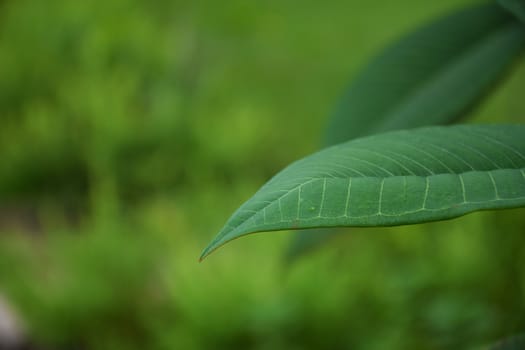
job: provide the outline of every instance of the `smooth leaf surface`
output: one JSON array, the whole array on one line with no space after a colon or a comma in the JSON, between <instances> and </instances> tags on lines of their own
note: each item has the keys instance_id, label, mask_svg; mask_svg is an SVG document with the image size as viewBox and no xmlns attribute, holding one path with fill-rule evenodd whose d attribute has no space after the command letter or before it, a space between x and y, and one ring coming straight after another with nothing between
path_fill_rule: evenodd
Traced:
<instances>
[{"instance_id":1,"label":"smooth leaf surface","mask_svg":"<svg viewBox=\"0 0 525 350\"><path fill-rule=\"evenodd\" d=\"M436 127L393 132L361 138L328 148L295 162L276 175L234 213L217 236L203 252L201 259L226 242L253 232L318 227L355 226L381 226L411 224L452 218L477 210L525 206L525 125L503 125L481 126L466 126Z\"/></svg>"},{"instance_id":2,"label":"smooth leaf surface","mask_svg":"<svg viewBox=\"0 0 525 350\"><path fill-rule=\"evenodd\" d=\"M525 23L525 0L498 0L499 3L505 8L512 13L519 19L524 23Z\"/></svg>"},{"instance_id":3,"label":"smooth leaf surface","mask_svg":"<svg viewBox=\"0 0 525 350\"><path fill-rule=\"evenodd\" d=\"M443 124L447 124L457 119L485 93L491 88L507 67L522 49L525 39L525 30L512 15L496 4L489 4L466 9L446 16L419 29L402 38L386 49L366 66L355 79L342 98L338 108L329 123L324 145L331 145L347 141L354 138L385 131Z\"/></svg>"},{"instance_id":4,"label":"smooth leaf surface","mask_svg":"<svg viewBox=\"0 0 525 350\"><path fill-rule=\"evenodd\" d=\"M449 14L416 30L403 37L382 52L365 67L348 89L329 123L324 142L326 146L379 132L450 123L462 116L467 109L473 107L492 88L505 69L522 50L525 33L514 18L496 4L484 4ZM285 256L289 261L321 244L343 230L317 229L295 233ZM525 3L520 0L500 0L515 9Z\"/></svg>"}]
</instances>

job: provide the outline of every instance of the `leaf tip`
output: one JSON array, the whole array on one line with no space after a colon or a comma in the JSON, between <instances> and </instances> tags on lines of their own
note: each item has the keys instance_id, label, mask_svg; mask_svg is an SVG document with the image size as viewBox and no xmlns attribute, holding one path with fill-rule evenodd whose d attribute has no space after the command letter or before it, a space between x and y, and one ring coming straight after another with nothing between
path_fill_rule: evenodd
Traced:
<instances>
[{"instance_id":1,"label":"leaf tip","mask_svg":"<svg viewBox=\"0 0 525 350\"><path fill-rule=\"evenodd\" d=\"M241 236L243 235L235 236L233 238L221 231L206 247L202 252L199 259L199 262L201 262L212 253L219 248L228 242Z\"/></svg>"},{"instance_id":2,"label":"leaf tip","mask_svg":"<svg viewBox=\"0 0 525 350\"><path fill-rule=\"evenodd\" d=\"M212 251L210 248L211 248L211 245L208 245L202 252L199 258L199 263L203 261Z\"/></svg>"},{"instance_id":3,"label":"leaf tip","mask_svg":"<svg viewBox=\"0 0 525 350\"><path fill-rule=\"evenodd\" d=\"M216 239L210 243L202 252L199 258L199 262L201 262L213 252L221 246L221 245L225 243L218 240Z\"/></svg>"}]
</instances>

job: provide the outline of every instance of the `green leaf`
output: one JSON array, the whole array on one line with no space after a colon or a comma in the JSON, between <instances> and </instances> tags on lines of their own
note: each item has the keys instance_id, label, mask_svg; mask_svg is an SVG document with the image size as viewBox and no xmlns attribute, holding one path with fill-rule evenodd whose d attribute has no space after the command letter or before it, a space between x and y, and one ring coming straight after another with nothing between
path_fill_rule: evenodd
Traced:
<instances>
[{"instance_id":1,"label":"green leaf","mask_svg":"<svg viewBox=\"0 0 525 350\"><path fill-rule=\"evenodd\" d=\"M525 1L523 0L498 0L499 4L512 13L521 21L525 24Z\"/></svg>"},{"instance_id":2,"label":"green leaf","mask_svg":"<svg viewBox=\"0 0 525 350\"><path fill-rule=\"evenodd\" d=\"M350 86L329 123L324 143L330 145L379 132L450 123L464 115L466 110L482 100L480 97L494 87L497 80L522 49L525 38L525 32L512 16L495 4L484 4L449 14L403 37L382 52L365 67ZM296 232L285 255L290 260L328 240L342 230L318 229L305 232Z\"/></svg>"},{"instance_id":3,"label":"green leaf","mask_svg":"<svg viewBox=\"0 0 525 350\"><path fill-rule=\"evenodd\" d=\"M450 123L459 117L493 86L510 62L515 58L522 48L525 40L525 29L506 11L495 4L489 4L467 9L453 13L427 25L397 41L369 63L355 79L343 97L339 106L329 124L325 144L330 145L375 133L393 130Z\"/></svg>"},{"instance_id":4,"label":"green leaf","mask_svg":"<svg viewBox=\"0 0 525 350\"><path fill-rule=\"evenodd\" d=\"M234 213L220 232L202 254L201 259L228 241L250 233L266 231L319 227L354 226L382 226L411 224L453 218L476 210L518 207L525 205L525 125L472 126L435 127L393 132L361 138L328 148L295 162L276 175Z\"/></svg>"}]
</instances>

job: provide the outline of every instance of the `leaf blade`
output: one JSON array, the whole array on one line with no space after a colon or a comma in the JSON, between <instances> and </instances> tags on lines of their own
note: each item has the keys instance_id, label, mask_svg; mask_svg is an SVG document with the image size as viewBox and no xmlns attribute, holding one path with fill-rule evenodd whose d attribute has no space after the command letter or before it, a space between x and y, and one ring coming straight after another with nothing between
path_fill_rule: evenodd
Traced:
<instances>
[{"instance_id":1,"label":"leaf blade","mask_svg":"<svg viewBox=\"0 0 525 350\"><path fill-rule=\"evenodd\" d=\"M324 145L330 145L374 133L432 125L448 124L460 118L466 110L475 106L490 89L517 55L522 50L525 33L521 24L495 4L483 4L448 14L404 36L383 51L369 63L350 85L328 125ZM320 245L331 237L340 233L337 229L317 229L305 234L296 231L286 255L291 260L305 251ZM500 0L515 8L520 0Z\"/></svg>"},{"instance_id":2,"label":"leaf blade","mask_svg":"<svg viewBox=\"0 0 525 350\"><path fill-rule=\"evenodd\" d=\"M521 0L498 0L498 3L504 8L515 15L521 22L525 23L525 1Z\"/></svg>"},{"instance_id":3,"label":"leaf blade","mask_svg":"<svg viewBox=\"0 0 525 350\"><path fill-rule=\"evenodd\" d=\"M361 226L388 226L409 224L454 218L476 210L518 207L525 204L525 125L472 126L435 127L393 132L362 138L328 148L295 162L275 176L233 214L224 227L201 255L201 260L218 247L231 240L255 232L318 227Z\"/></svg>"},{"instance_id":4,"label":"leaf blade","mask_svg":"<svg viewBox=\"0 0 525 350\"><path fill-rule=\"evenodd\" d=\"M488 90L522 49L525 39L525 33L522 26L512 16L495 4L487 4L465 9L442 17L403 37L387 48L365 66L346 91L329 123L324 141L324 145L331 145L378 132L449 123L459 118L465 110L477 102L477 98ZM423 112L426 118L421 118Z\"/></svg>"}]
</instances>

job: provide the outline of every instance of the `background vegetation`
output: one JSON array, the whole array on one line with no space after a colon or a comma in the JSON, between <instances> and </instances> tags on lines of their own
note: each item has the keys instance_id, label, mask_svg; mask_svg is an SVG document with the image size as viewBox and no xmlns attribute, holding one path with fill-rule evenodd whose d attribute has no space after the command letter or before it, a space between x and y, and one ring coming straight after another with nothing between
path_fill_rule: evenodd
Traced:
<instances>
[{"instance_id":1,"label":"background vegetation","mask_svg":"<svg viewBox=\"0 0 525 350\"><path fill-rule=\"evenodd\" d=\"M328 115L351 77L377 50L406 32L444 12L469 4L469 0L376 2L242 1L145 1L121 0L65 1L0 0L0 251L0 293L20 316L32 348L136 349L299 349L312 348L405 349L476 348L525 330L525 210L478 213L447 222L396 228L361 229L334 238L331 246L285 267L283 258L290 236L284 233L241 240L198 265L198 254L233 210L266 180L291 161L316 150ZM481 106L470 113L474 121L524 122L525 65L523 61Z\"/></svg>"}]
</instances>

